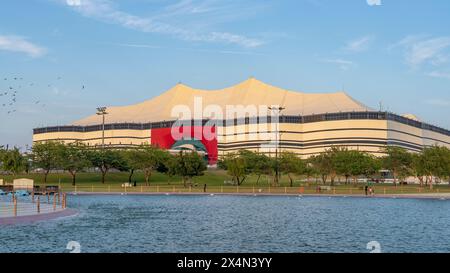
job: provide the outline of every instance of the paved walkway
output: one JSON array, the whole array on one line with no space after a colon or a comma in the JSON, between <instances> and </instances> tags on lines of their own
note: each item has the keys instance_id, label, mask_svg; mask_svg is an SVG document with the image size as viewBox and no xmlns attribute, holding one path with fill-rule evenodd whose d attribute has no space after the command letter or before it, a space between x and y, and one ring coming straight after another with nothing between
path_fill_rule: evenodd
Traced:
<instances>
[{"instance_id":1,"label":"paved walkway","mask_svg":"<svg viewBox=\"0 0 450 273\"><path fill-rule=\"evenodd\" d=\"M41 201L40 208L40 213L37 212L37 203L32 203L28 201L18 200L17 205L17 216L14 215L14 207L11 201L0 200L0 225L5 224L9 224L30 223L38 221L49 220L53 219L72 215L76 214L76 211L71 209L64 209L58 204L54 209L53 204L42 203Z\"/></svg>"},{"instance_id":2,"label":"paved walkway","mask_svg":"<svg viewBox=\"0 0 450 273\"><path fill-rule=\"evenodd\" d=\"M207 193L199 192L195 192L191 193L187 192L142 192L144 193L136 192L130 192L126 193L122 192L80 192L74 193L68 193L74 195L89 195L93 196L98 195L146 195L150 196L163 195L183 195L187 196L204 195L214 195L249 196L298 196L321 197L356 197L363 198L361 197L370 198L398 198L421 199L446 199L450 200L450 193L408 194L382 194L371 196L366 196L363 194L310 194L272 193L227 193L205 192Z\"/></svg>"}]
</instances>

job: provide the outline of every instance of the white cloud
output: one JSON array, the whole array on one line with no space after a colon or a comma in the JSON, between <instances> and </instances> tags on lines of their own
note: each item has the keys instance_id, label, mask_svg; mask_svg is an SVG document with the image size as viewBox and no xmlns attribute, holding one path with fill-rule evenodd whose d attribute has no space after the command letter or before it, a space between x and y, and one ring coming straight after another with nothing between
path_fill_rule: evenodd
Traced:
<instances>
[{"instance_id":1,"label":"white cloud","mask_svg":"<svg viewBox=\"0 0 450 273\"><path fill-rule=\"evenodd\" d=\"M66 3L70 6L80 6L81 4L81 0L66 0Z\"/></svg>"},{"instance_id":2,"label":"white cloud","mask_svg":"<svg viewBox=\"0 0 450 273\"><path fill-rule=\"evenodd\" d=\"M122 43L118 43L116 44L112 44L114 45L122 47L140 48L154 49L158 49L162 47L153 45L145 44L138 44Z\"/></svg>"},{"instance_id":3,"label":"white cloud","mask_svg":"<svg viewBox=\"0 0 450 273\"><path fill-rule=\"evenodd\" d=\"M234 50L219 50L209 49L199 48L179 47L164 47L165 48L167 48L171 50L186 51L198 52L213 53L223 54L234 55L244 55L263 56L267 56L267 54L259 52L256 52L252 50L244 50L240 51ZM122 47L136 48L145 49L161 49L163 47L159 46L147 44L138 44L126 43L128 44L120 43L113 43L109 45L112 45Z\"/></svg>"},{"instance_id":4,"label":"white cloud","mask_svg":"<svg viewBox=\"0 0 450 273\"><path fill-rule=\"evenodd\" d=\"M322 59L321 62L334 64L338 65L340 69L344 71L348 70L355 65L355 63L351 61L347 60L339 59Z\"/></svg>"},{"instance_id":5,"label":"white cloud","mask_svg":"<svg viewBox=\"0 0 450 273\"><path fill-rule=\"evenodd\" d=\"M439 38L429 39L412 44L407 55L407 62L414 66L420 65L428 61L435 62L441 60L446 57L442 56L443 50L447 49L450 45L450 37L441 37Z\"/></svg>"},{"instance_id":6,"label":"white cloud","mask_svg":"<svg viewBox=\"0 0 450 273\"><path fill-rule=\"evenodd\" d=\"M45 55L46 51L47 50L34 44L30 42L26 39L22 37L16 36L1 36L0 34L0 50L2 50L14 52L19 52L24 53L34 58L40 57L44 55Z\"/></svg>"},{"instance_id":7,"label":"white cloud","mask_svg":"<svg viewBox=\"0 0 450 273\"><path fill-rule=\"evenodd\" d=\"M380 0L366 0L368 5L371 6L380 6L382 5L382 1Z\"/></svg>"},{"instance_id":8,"label":"white cloud","mask_svg":"<svg viewBox=\"0 0 450 273\"><path fill-rule=\"evenodd\" d=\"M445 107L450 106L450 100L440 99L431 99L424 102L428 103L427 104L435 106L443 106Z\"/></svg>"},{"instance_id":9,"label":"white cloud","mask_svg":"<svg viewBox=\"0 0 450 273\"><path fill-rule=\"evenodd\" d=\"M428 73L427 75L431 77L438 78L450 79L450 73L435 71Z\"/></svg>"},{"instance_id":10,"label":"white cloud","mask_svg":"<svg viewBox=\"0 0 450 273\"><path fill-rule=\"evenodd\" d=\"M134 15L120 10L109 0L66 0L64 3L84 16L105 22L120 25L124 27L144 32L151 33L170 35L179 39L190 41L223 43L228 44L233 44L248 48L257 47L265 43L258 39L251 38L241 35L228 32L214 32L216 31L199 32L186 28L156 20L165 16L161 15L148 18ZM195 14L208 12L212 8L207 6L193 7L190 1L181 1L178 6L172 6L170 10L171 14L188 13ZM167 12L163 15L169 16Z\"/></svg>"},{"instance_id":11,"label":"white cloud","mask_svg":"<svg viewBox=\"0 0 450 273\"><path fill-rule=\"evenodd\" d=\"M417 68L423 65L429 65L438 66L447 63L449 59L450 37L434 37L432 38L424 36L407 36L399 42L389 48L392 49L398 47L403 47L405 50L405 62L413 68Z\"/></svg>"},{"instance_id":12,"label":"white cloud","mask_svg":"<svg viewBox=\"0 0 450 273\"><path fill-rule=\"evenodd\" d=\"M368 36L361 37L357 39L351 41L346 44L345 50L353 52L360 52L368 50L372 41L374 40L374 36L370 35L366 35Z\"/></svg>"}]
</instances>

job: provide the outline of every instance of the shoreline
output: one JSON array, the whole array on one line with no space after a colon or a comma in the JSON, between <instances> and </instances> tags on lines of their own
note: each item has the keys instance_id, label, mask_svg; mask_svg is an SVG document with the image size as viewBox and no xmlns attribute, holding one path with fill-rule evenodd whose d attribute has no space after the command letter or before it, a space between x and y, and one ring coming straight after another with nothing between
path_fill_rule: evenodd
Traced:
<instances>
[{"instance_id":1,"label":"shoreline","mask_svg":"<svg viewBox=\"0 0 450 273\"><path fill-rule=\"evenodd\" d=\"M93 196L97 195L100 196L115 195L148 196L212 196L210 195L219 196L262 196L273 197L277 196L294 197L330 197L353 198L378 198L401 199L429 199L450 200L450 193L435 193L413 194L388 194L369 196L362 194L303 194L281 193L233 193L211 192L194 192L196 193L188 192L69 192L66 194L73 196Z\"/></svg>"},{"instance_id":2,"label":"shoreline","mask_svg":"<svg viewBox=\"0 0 450 273\"><path fill-rule=\"evenodd\" d=\"M58 211L46 213L30 215L23 216L9 217L0 217L0 226L4 225L31 224L37 222L52 220L59 219L76 215L78 214L78 210L68 208L66 209Z\"/></svg>"}]
</instances>

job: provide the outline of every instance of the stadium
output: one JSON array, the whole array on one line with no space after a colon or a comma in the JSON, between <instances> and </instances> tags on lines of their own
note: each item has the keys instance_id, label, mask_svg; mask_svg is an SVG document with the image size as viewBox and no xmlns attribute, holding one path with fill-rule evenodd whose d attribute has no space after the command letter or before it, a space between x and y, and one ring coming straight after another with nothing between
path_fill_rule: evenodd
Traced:
<instances>
[{"instance_id":1,"label":"stadium","mask_svg":"<svg viewBox=\"0 0 450 273\"><path fill-rule=\"evenodd\" d=\"M280 151L291 151L304 158L320 153L333 146L341 146L368 152L378 156L382 155L384 148L389 145L398 146L414 152L420 151L425 147L435 145L450 147L450 131L420 121L413 115L401 115L372 109L350 97L345 92L329 93L305 93L286 90L266 84L251 77L242 83L220 90L205 90L195 89L180 83L164 93L154 98L135 105L118 107L108 107L95 114L65 126L38 128L34 129L33 142L56 140L68 143L80 141L91 147L105 146L115 148L125 148L148 144L171 150L187 149L199 151L207 156L210 165L214 165L220 156L243 149L255 151L272 155Z\"/></svg>"}]
</instances>

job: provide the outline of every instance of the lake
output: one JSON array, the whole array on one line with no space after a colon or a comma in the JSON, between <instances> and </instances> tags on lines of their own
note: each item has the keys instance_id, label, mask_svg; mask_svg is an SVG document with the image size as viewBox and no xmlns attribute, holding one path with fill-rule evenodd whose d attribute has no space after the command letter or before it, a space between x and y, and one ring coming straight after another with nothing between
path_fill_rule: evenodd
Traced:
<instances>
[{"instance_id":1,"label":"lake","mask_svg":"<svg viewBox=\"0 0 450 273\"><path fill-rule=\"evenodd\" d=\"M237 196L154 196L112 195L110 196L68 196L68 206L80 210L78 215L62 219L28 225L0 226L0 252L67 252L66 247L69 241L76 241L80 243L82 252L286 252L305 252L309 253L326 252L369 252L366 247L368 242L375 241L380 243L382 252L450 252L450 200L335 197Z\"/></svg>"}]
</instances>

